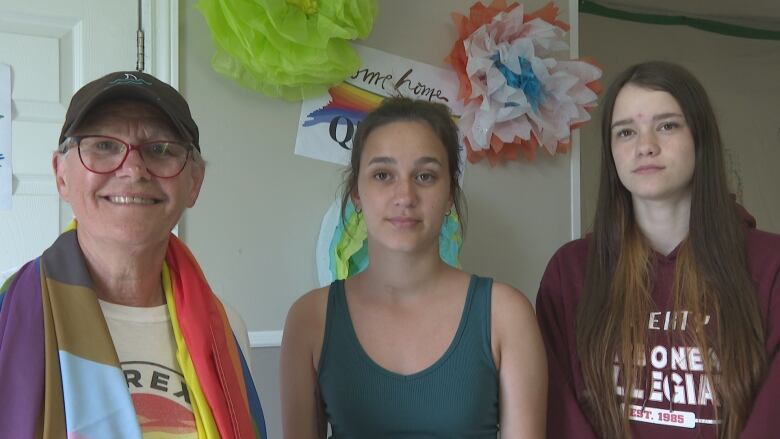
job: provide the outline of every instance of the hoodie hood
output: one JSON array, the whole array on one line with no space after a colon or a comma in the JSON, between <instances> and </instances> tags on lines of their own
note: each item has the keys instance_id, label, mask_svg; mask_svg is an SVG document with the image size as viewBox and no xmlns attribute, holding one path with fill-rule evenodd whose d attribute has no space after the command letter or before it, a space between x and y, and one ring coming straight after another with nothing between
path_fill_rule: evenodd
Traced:
<instances>
[{"instance_id":1,"label":"hoodie hood","mask_svg":"<svg viewBox=\"0 0 780 439\"><path fill-rule=\"evenodd\" d=\"M750 229L756 229L756 221L754 217L748 212L744 206L735 201L738 216L739 216L745 226Z\"/></svg>"}]
</instances>

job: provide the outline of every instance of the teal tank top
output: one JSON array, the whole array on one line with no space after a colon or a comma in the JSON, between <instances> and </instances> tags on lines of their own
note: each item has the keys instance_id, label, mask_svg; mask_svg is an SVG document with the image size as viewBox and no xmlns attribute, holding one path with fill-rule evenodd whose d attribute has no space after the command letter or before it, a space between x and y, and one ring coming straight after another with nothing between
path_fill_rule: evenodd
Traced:
<instances>
[{"instance_id":1,"label":"teal tank top","mask_svg":"<svg viewBox=\"0 0 780 439\"><path fill-rule=\"evenodd\" d=\"M331 426L333 439L430 438L496 438L498 427L498 372L493 360L490 337L491 331L491 301L492 279L472 276L458 329L448 349L432 366L411 375L402 375L386 370L370 359L358 341L347 306L343 281L334 281L329 290L324 340L318 368L318 382L326 416Z\"/></svg>"}]
</instances>

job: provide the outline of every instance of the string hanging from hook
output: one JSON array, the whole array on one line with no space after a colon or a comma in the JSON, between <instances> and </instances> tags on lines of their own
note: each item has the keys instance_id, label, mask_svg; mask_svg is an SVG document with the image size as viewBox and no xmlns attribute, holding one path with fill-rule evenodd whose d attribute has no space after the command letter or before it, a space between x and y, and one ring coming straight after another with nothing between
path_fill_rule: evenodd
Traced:
<instances>
[{"instance_id":1,"label":"string hanging from hook","mask_svg":"<svg viewBox=\"0 0 780 439\"><path fill-rule=\"evenodd\" d=\"M137 16L138 20L137 31L136 35L137 41L137 57L136 70L140 72L144 72L144 33L142 27L142 0L137 0L138 8Z\"/></svg>"}]
</instances>

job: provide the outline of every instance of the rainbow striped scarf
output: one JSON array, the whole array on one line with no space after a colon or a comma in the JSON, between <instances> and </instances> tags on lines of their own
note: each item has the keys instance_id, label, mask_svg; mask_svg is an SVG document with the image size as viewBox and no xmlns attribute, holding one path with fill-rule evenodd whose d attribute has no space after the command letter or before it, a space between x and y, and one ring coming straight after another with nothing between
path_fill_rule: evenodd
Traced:
<instances>
[{"instance_id":1,"label":"rainbow striped scarf","mask_svg":"<svg viewBox=\"0 0 780 439\"><path fill-rule=\"evenodd\" d=\"M74 230L64 232L39 258L26 264L0 288L0 438L141 438L141 431L120 365ZM171 235L164 264L162 280L177 346L177 358L188 387L199 438L267 438L261 405L246 363L233 335L223 307L211 290L195 259L183 243Z\"/></svg>"}]
</instances>

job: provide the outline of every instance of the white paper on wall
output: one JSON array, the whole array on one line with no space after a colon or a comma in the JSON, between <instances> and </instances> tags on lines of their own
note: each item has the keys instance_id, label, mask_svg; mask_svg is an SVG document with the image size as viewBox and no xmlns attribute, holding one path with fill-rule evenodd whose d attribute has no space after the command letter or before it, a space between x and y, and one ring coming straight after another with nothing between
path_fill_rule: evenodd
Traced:
<instances>
[{"instance_id":1,"label":"white paper on wall","mask_svg":"<svg viewBox=\"0 0 780 439\"><path fill-rule=\"evenodd\" d=\"M10 66L5 64L0 64L0 210L11 210L12 183L11 148L11 75Z\"/></svg>"}]
</instances>

